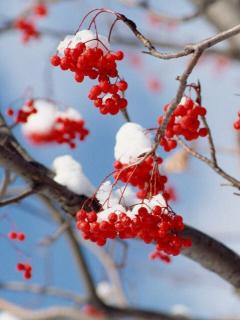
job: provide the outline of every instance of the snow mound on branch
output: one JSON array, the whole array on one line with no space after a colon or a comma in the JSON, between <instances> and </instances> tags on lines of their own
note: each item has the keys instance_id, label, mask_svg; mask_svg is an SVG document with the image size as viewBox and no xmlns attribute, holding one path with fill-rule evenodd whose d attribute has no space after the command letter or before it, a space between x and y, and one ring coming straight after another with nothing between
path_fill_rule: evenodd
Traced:
<instances>
[{"instance_id":1,"label":"snow mound on branch","mask_svg":"<svg viewBox=\"0 0 240 320\"><path fill-rule=\"evenodd\" d=\"M66 187L70 190L78 194L83 194L87 196L91 196L94 193L95 189L91 183L88 179L84 174L80 163L75 160L69 155L63 155L65 156L60 156L54 159L53 164L53 168L56 174L54 180L60 184Z\"/></svg>"},{"instance_id":2,"label":"snow mound on branch","mask_svg":"<svg viewBox=\"0 0 240 320\"><path fill-rule=\"evenodd\" d=\"M187 319L192 317L192 315L189 308L186 306L181 304L178 304L174 305L171 309L171 311L172 315L180 317L185 317Z\"/></svg>"},{"instance_id":3,"label":"snow mound on branch","mask_svg":"<svg viewBox=\"0 0 240 320\"><path fill-rule=\"evenodd\" d=\"M110 181L106 181L108 182L103 183L97 192L96 197L102 206L104 210L100 211L98 214L98 222L107 221L110 214L114 212L117 214L124 213L130 218L132 219L138 214L138 210L142 207L144 207L149 211L155 206L167 207L166 201L161 194L156 195L149 200L146 199L142 201L137 198L135 193L129 185L125 188L120 188L113 191L113 186ZM133 209L128 209L131 207Z\"/></svg>"},{"instance_id":4,"label":"snow mound on branch","mask_svg":"<svg viewBox=\"0 0 240 320\"><path fill-rule=\"evenodd\" d=\"M90 48L94 48L97 47L102 49L104 53L107 53L110 49L110 45L108 40L105 36L98 34L96 37L96 33L95 33L90 30L81 30L83 31L79 31L74 35L67 35L64 39L64 40L60 42L57 48L58 53L62 55L64 54L64 49L69 48L74 49L78 43L85 43L86 47ZM98 40L95 40L97 36Z\"/></svg>"},{"instance_id":5,"label":"snow mound on branch","mask_svg":"<svg viewBox=\"0 0 240 320\"><path fill-rule=\"evenodd\" d=\"M96 288L97 294L98 294L100 298L102 298L105 303L110 304L116 305L120 304L121 299L119 296L119 292L117 288L113 285L107 281L102 281L98 283Z\"/></svg>"},{"instance_id":6,"label":"snow mound on branch","mask_svg":"<svg viewBox=\"0 0 240 320\"><path fill-rule=\"evenodd\" d=\"M119 130L116 136L116 142L114 151L115 159L123 163L132 163L136 162L139 156L148 152L151 150L152 144L149 133L140 125L135 123L130 122L123 125Z\"/></svg>"},{"instance_id":7,"label":"snow mound on branch","mask_svg":"<svg viewBox=\"0 0 240 320\"><path fill-rule=\"evenodd\" d=\"M60 111L55 103L42 99L38 99L34 101L34 107L36 108L37 112L29 116L27 122L22 125L22 130L25 135L30 135L35 133L42 134L47 134L52 130L58 117L65 118L72 120L81 120L82 116L76 109L72 108L68 108L64 111ZM24 108L26 106L23 106L23 110Z\"/></svg>"}]
</instances>

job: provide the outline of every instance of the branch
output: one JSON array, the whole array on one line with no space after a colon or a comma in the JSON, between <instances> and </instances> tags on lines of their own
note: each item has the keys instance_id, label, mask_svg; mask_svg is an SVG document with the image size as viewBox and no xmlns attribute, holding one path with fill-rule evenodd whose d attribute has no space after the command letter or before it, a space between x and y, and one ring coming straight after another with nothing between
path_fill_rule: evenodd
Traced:
<instances>
[{"instance_id":1,"label":"branch","mask_svg":"<svg viewBox=\"0 0 240 320\"><path fill-rule=\"evenodd\" d=\"M2 310L8 312L13 315L24 320L63 320L67 319L76 320L94 320L95 318L88 316L84 315L79 309L68 307L57 306L44 309L36 310L32 310L24 308L2 299L0 299L0 310Z\"/></svg>"},{"instance_id":2,"label":"branch","mask_svg":"<svg viewBox=\"0 0 240 320\"><path fill-rule=\"evenodd\" d=\"M0 283L0 289L14 291L18 291L22 292L23 291L41 295L46 295L58 297L63 299L72 301L76 303L77 304L82 304L87 302L87 299L84 297L80 297L79 295L75 294L71 291L63 290L59 288L45 286L41 286L36 284L29 284L17 282L8 282L6 283Z\"/></svg>"},{"instance_id":3,"label":"branch","mask_svg":"<svg viewBox=\"0 0 240 320\"><path fill-rule=\"evenodd\" d=\"M196 262L197 262L205 268L219 275L223 279L234 286L236 288L240 288L240 259L239 255L227 247L225 245L204 233L192 227L184 225L186 226L182 234L185 237L192 239L193 244L191 248L184 249L182 252L184 255Z\"/></svg>"},{"instance_id":4,"label":"branch","mask_svg":"<svg viewBox=\"0 0 240 320\"><path fill-rule=\"evenodd\" d=\"M0 202L0 207L2 207L12 204L16 203L34 194L38 191L35 190L35 188L31 188L31 189L25 191L21 193L21 194L10 199L4 200Z\"/></svg>"},{"instance_id":5,"label":"branch","mask_svg":"<svg viewBox=\"0 0 240 320\"><path fill-rule=\"evenodd\" d=\"M240 189L240 181L239 181L225 172L217 163L212 160L209 159L196 151L185 143L182 139L178 138L177 139L178 143L190 154L196 158L200 160L206 164L214 170L217 174L221 176L226 180L230 182L232 186L237 188Z\"/></svg>"}]
</instances>

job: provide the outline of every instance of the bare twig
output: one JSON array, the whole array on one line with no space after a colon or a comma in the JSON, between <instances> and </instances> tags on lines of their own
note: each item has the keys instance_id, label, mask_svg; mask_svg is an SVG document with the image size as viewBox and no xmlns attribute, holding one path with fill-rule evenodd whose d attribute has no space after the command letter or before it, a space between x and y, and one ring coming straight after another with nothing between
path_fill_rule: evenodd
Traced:
<instances>
[{"instance_id":1,"label":"bare twig","mask_svg":"<svg viewBox=\"0 0 240 320\"><path fill-rule=\"evenodd\" d=\"M58 288L45 286L41 286L36 284L29 284L17 282L4 282L0 283L0 289L3 290L17 291L21 292L23 291L32 293L36 294L53 296L61 298L67 300L75 302L77 304L82 304L87 302L87 301L86 297L81 297L78 295L69 291Z\"/></svg>"},{"instance_id":2,"label":"bare twig","mask_svg":"<svg viewBox=\"0 0 240 320\"><path fill-rule=\"evenodd\" d=\"M218 174L224 178L226 180L230 182L233 187L240 188L240 181L239 181L233 177L228 174L213 161L202 155L186 144L182 139L178 138L177 139L177 140L182 147L189 153L196 158L207 164L210 167Z\"/></svg>"},{"instance_id":3,"label":"bare twig","mask_svg":"<svg viewBox=\"0 0 240 320\"><path fill-rule=\"evenodd\" d=\"M0 207L6 206L11 204L15 204L24 199L36 193L36 190L33 188L30 189L25 191L24 191L20 194L19 195L12 198L6 200L2 200L0 203Z\"/></svg>"}]
</instances>

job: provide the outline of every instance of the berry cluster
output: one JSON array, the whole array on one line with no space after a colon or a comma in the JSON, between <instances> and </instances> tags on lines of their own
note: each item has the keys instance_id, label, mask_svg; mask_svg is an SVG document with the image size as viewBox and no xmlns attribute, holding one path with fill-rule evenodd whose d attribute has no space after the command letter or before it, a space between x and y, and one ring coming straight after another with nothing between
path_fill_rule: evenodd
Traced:
<instances>
[{"instance_id":1,"label":"berry cluster","mask_svg":"<svg viewBox=\"0 0 240 320\"><path fill-rule=\"evenodd\" d=\"M83 119L78 120L65 118L63 117L58 117L55 121L51 131L43 133L33 132L27 136L32 143L39 144L53 143L62 144L68 144L71 148L75 148L77 144L73 141L78 138L82 142L89 134L89 130L84 127L85 123Z\"/></svg>"},{"instance_id":2,"label":"berry cluster","mask_svg":"<svg viewBox=\"0 0 240 320\"><path fill-rule=\"evenodd\" d=\"M26 235L24 233L20 232L18 233L14 231L10 231L12 232L9 232L8 237L10 240L14 240L23 241L26 239Z\"/></svg>"},{"instance_id":3,"label":"berry cluster","mask_svg":"<svg viewBox=\"0 0 240 320\"><path fill-rule=\"evenodd\" d=\"M76 218L77 222L76 224L77 228L82 232L84 239L96 242L97 245L102 246L106 243L107 239L113 239L117 237L123 239L138 238L142 239L145 243L156 243L156 251L160 258L166 255L178 255L182 247L186 247L191 246L191 240L182 238L178 233L184 229L182 217L174 214L166 209L156 205L150 210L143 206L138 209L136 214L130 217L127 212L111 212L108 216L108 220L99 220L95 211L87 212L82 209L76 213Z\"/></svg>"},{"instance_id":4,"label":"berry cluster","mask_svg":"<svg viewBox=\"0 0 240 320\"><path fill-rule=\"evenodd\" d=\"M32 266L30 264L26 263L18 263L16 267L17 271L22 272L23 272L24 279L27 280L31 279L32 277Z\"/></svg>"},{"instance_id":5,"label":"berry cluster","mask_svg":"<svg viewBox=\"0 0 240 320\"><path fill-rule=\"evenodd\" d=\"M93 86L90 91L88 96L89 98L99 110L101 114L108 114L115 115L122 109L127 108L127 101L124 97L124 93L127 89L128 85L127 82L121 79L117 67L117 61L123 60L124 56L123 51L112 52L104 50L98 47L102 45L98 39L92 39L91 41L95 41L97 46L93 48L88 47L88 43L79 42L74 48L66 47L62 59L58 54L51 57L51 64L54 66L58 66L63 70L69 70L75 74L75 81L80 83L83 82L85 77L98 80L98 85ZM112 84L111 79L115 79Z\"/></svg>"},{"instance_id":6,"label":"berry cluster","mask_svg":"<svg viewBox=\"0 0 240 320\"><path fill-rule=\"evenodd\" d=\"M174 138L174 136L182 136L189 141L197 139L199 137L205 137L208 133L208 129L204 127L200 129L200 124L199 117L202 117L206 115L206 109L196 103L190 98L184 97L173 113L168 122L164 137L160 140L160 144L164 149L167 153L168 152L177 147L177 142ZM160 116L158 119L158 123L161 125L163 121L164 117ZM167 112L170 105L169 104L164 107L164 111Z\"/></svg>"},{"instance_id":7,"label":"berry cluster","mask_svg":"<svg viewBox=\"0 0 240 320\"><path fill-rule=\"evenodd\" d=\"M167 177L160 174L159 170L159 166L162 162L162 158L157 157L155 161L151 155L144 160L138 163L130 165L128 164L124 164L119 161L114 161L114 166L116 170L113 175L116 181L121 180L122 182L131 184L131 185L140 189L137 194L138 198L141 199L151 198L153 196L159 193L164 191L164 186L167 181Z\"/></svg>"},{"instance_id":8,"label":"berry cluster","mask_svg":"<svg viewBox=\"0 0 240 320\"><path fill-rule=\"evenodd\" d=\"M22 41L25 43L32 39L37 38L38 38L40 34L38 31L36 27L35 20L39 17L45 17L48 13L47 6L43 3L38 3L40 4L35 5L32 10L30 14L31 14L30 17L22 17L16 20L14 24L15 28L19 30L22 34Z\"/></svg>"},{"instance_id":9,"label":"berry cluster","mask_svg":"<svg viewBox=\"0 0 240 320\"><path fill-rule=\"evenodd\" d=\"M236 130L240 130L240 112L238 112L238 118L234 123L233 125Z\"/></svg>"},{"instance_id":10,"label":"berry cluster","mask_svg":"<svg viewBox=\"0 0 240 320\"><path fill-rule=\"evenodd\" d=\"M37 109L34 106L34 100L30 99L31 100L26 101L24 105L21 109L19 109L15 118L15 123L27 123L28 119L30 116L31 115L37 113ZM12 108L8 108L6 112L7 115L11 117L14 116L14 111Z\"/></svg>"}]
</instances>

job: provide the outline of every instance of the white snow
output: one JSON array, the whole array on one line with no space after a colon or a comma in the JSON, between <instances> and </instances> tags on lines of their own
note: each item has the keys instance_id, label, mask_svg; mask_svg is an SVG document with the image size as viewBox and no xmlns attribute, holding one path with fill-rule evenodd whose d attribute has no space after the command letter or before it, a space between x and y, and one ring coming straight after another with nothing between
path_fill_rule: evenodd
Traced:
<instances>
[{"instance_id":1,"label":"white snow","mask_svg":"<svg viewBox=\"0 0 240 320\"><path fill-rule=\"evenodd\" d=\"M35 99L34 102L34 106L38 113L31 114L28 118L27 122L22 125L22 130L25 135L30 135L36 133L45 134L49 132L54 128L55 122L58 117L71 119L72 120L81 120L82 118L81 114L77 110L73 108L68 108L64 111L60 111L57 105L53 102L47 100L41 99Z\"/></svg>"},{"instance_id":2,"label":"white snow","mask_svg":"<svg viewBox=\"0 0 240 320\"><path fill-rule=\"evenodd\" d=\"M54 180L60 184L67 187L70 190L78 194L83 194L87 196L92 196L95 190L95 189L91 183L88 179L84 174L80 163L75 160L69 155L63 155L65 156L60 156L56 158L53 162L53 168L56 174Z\"/></svg>"},{"instance_id":3,"label":"white snow","mask_svg":"<svg viewBox=\"0 0 240 320\"><path fill-rule=\"evenodd\" d=\"M103 206L104 210L110 207L112 207L120 203L126 207L128 207L135 204L140 201L137 198L135 193L131 187L132 186L123 187L113 190L113 187L110 181L105 181L100 187L98 191L96 196L99 201ZM120 201L121 198L121 203Z\"/></svg>"},{"instance_id":4,"label":"white snow","mask_svg":"<svg viewBox=\"0 0 240 320\"><path fill-rule=\"evenodd\" d=\"M97 293L99 296L105 303L110 304L116 305L119 304L120 297L119 296L119 292L117 288L107 281L102 281L98 283L96 289Z\"/></svg>"},{"instance_id":5,"label":"white snow","mask_svg":"<svg viewBox=\"0 0 240 320\"><path fill-rule=\"evenodd\" d=\"M58 110L56 105L54 103L41 99L39 99L34 101L34 106L37 110L37 113L35 113L29 116L27 122L22 125L22 129L24 134L29 135L27 134L38 133L46 133L50 131L52 129L56 116Z\"/></svg>"},{"instance_id":6,"label":"white snow","mask_svg":"<svg viewBox=\"0 0 240 320\"><path fill-rule=\"evenodd\" d=\"M139 156L144 154L150 151L152 146L152 143L150 138L150 134L140 125L135 123L130 122L123 125L119 130L116 136L116 142L114 151L115 159L120 161L122 163L132 163L136 162Z\"/></svg>"},{"instance_id":7,"label":"white snow","mask_svg":"<svg viewBox=\"0 0 240 320\"><path fill-rule=\"evenodd\" d=\"M187 319L192 317L190 310L187 306L181 304L178 304L174 305L171 309L172 316L173 315L177 317L183 317Z\"/></svg>"},{"instance_id":8,"label":"white snow","mask_svg":"<svg viewBox=\"0 0 240 320\"><path fill-rule=\"evenodd\" d=\"M108 220L108 216L113 212L119 214L122 212L126 213L128 217L133 218L138 214L138 208L145 207L148 211L155 206L158 205L162 207L166 207L166 202L161 194L156 195L149 200L145 199L143 202L137 198L135 193L129 185L126 189L122 188L119 188L115 190L112 189L113 187L110 181L106 181L106 182L102 184L97 193L96 196L102 206L104 210L98 213L98 222ZM133 207L130 209L126 208ZM123 196L121 195L123 191Z\"/></svg>"},{"instance_id":9,"label":"white snow","mask_svg":"<svg viewBox=\"0 0 240 320\"><path fill-rule=\"evenodd\" d=\"M86 44L86 47L91 48L99 47L100 48L106 53L110 49L110 45L108 40L105 36L98 34L98 38L100 41L96 41L96 33L95 33L90 30L81 30L83 31L79 31L74 35L67 35L64 40L60 42L57 48L59 54L62 55L64 54L64 51L67 47L72 49L76 47L77 44L81 42Z\"/></svg>"},{"instance_id":10,"label":"white snow","mask_svg":"<svg viewBox=\"0 0 240 320\"><path fill-rule=\"evenodd\" d=\"M20 319L14 316L7 312L1 312L0 315L0 320L20 320Z\"/></svg>"}]
</instances>

